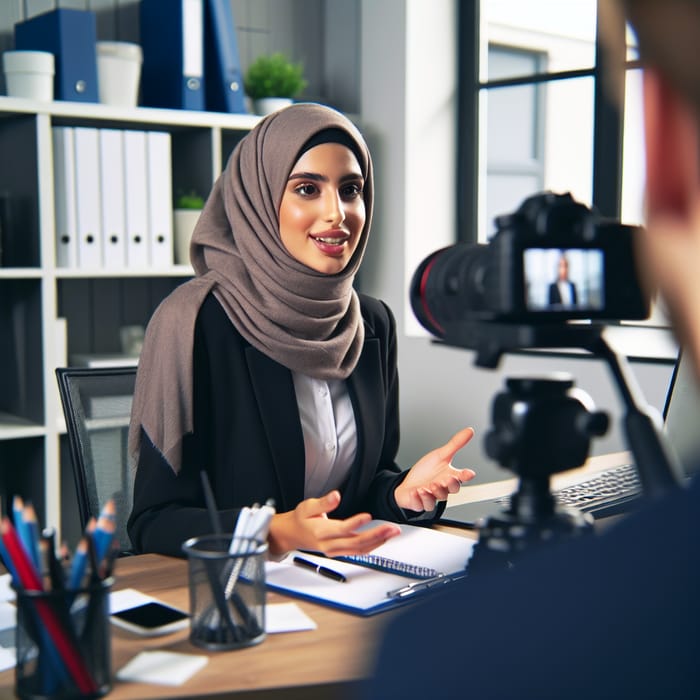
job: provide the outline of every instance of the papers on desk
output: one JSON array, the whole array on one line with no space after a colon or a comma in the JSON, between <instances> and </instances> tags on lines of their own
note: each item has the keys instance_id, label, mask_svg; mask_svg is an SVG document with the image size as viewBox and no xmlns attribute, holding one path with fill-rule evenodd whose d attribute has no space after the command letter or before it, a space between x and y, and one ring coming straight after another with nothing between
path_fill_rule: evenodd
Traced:
<instances>
[{"instance_id":1,"label":"papers on desk","mask_svg":"<svg viewBox=\"0 0 700 700\"><path fill-rule=\"evenodd\" d=\"M402 533L374 550L373 554L435 569L443 574L441 578L421 581L355 564L305 553L293 552L279 562L270 561L266 562L266 583L269 589L333 607L350 613L367 616L385 611L419 598L423 593L436 590L456 579L464 577L475 542L468 538L418 526L401 525ZM294 564L293 556L298 556L342 574L347 578L345 582L336 581ZM383 521L373 521L368 527L378 524Z\"/></svg>"}]
</instances>

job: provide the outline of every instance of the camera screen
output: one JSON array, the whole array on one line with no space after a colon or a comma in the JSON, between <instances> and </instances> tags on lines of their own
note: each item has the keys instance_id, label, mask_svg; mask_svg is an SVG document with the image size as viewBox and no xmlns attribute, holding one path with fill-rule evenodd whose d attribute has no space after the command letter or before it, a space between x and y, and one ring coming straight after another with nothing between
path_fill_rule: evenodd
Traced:
<instances>
[{"instance_id":1,"label":"camera screen","mask_svg":"<svg viewBox=\"0 0 700 700\"><path fill-rule=\"evenodd\" d=\"M569 248L565 249L543 248L529 248L523 251L525 310L538 312L575 310L584 311L600 311L605 308L604 261L603 250L596 249Z\"/></svg>"}]
</instances>

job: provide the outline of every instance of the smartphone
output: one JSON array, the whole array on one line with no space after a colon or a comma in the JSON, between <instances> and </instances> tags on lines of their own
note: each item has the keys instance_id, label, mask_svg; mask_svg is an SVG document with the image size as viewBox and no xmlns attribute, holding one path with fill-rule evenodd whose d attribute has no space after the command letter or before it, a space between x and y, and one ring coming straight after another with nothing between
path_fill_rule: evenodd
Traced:
<instances>
[{"instance_id":1,"label":"smartphone","mask_svg":"<svg viewBox=\"0 0 700 700\"><path fill-rule=\"evenodd\" d=\"M188 624L188 614L181 610L158 601L151 601L136 606L118 611L111 614L111 621L117 626L142 636L155 636L167 634L185 628Z\"/></svg>"}]
</instances>

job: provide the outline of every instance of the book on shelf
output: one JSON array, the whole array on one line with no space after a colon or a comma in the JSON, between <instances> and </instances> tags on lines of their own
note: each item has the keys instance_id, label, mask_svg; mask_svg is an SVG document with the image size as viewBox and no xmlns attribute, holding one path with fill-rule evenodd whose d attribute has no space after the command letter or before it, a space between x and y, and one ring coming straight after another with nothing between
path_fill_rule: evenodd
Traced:
<instances>
[{"instance_id":1,"label":"book on shelf","mask_svg":"<svg viewBox=\"0 0 700 700\"><path fill-rule=\"evenodd\" d=\"M230 0L205 0L205 66L206 81L205 95L207 110L234 113L246 113L244 88L234 18Z\"/></svg>"},{"instance_id":2,"label":"book on shelf","mask_svg":"<svg viewBox=\"0 0 700 700\"><path fill-rule=\"evenodd\" d=\"M38 50L50 52L56 57L56 71L54 79L54 99L78 102L99 102L96 50L97 28L95 12L81 9L57 8L34 16L14 24L14 38L15 48L19 50Z\"/></svg>"},{"instance_id":3,"label":"book on shelf","mask_svg":"<svg viewBox=\"0 0 700 700\"><path fill-rule=\"evenodd\" d=\"M204 0L140 0L140 28L143 57L141 84L142 103L147 106L175 109L205 110L204 71Z\"/></svg>"},{"instance_id":4,"label":"book on shelf","mask_svg":"<svg viewBox=\"0 0 700 700\"><path fill-rule=\"evenodd\" d=\"M102 236L104 263L105 269L123 269L126 265L126 236L124 175L123 131L119 129L99 129L100 193L102 221Z\"/></svg>"}]
</instances>

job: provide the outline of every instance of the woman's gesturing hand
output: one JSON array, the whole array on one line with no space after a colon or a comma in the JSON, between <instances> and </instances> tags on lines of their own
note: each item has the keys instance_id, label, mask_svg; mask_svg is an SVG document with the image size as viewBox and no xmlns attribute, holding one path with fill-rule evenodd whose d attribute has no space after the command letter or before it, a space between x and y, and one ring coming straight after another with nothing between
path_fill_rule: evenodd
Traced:
<instances>
[{"instance_id":1,"label":"woman's gesturing hand","mask_svg":"<svg viewBox=\"0 0 700 700\"><path fill-rule=\"evenodd\" d=\"M357 531L371 520L370 513L360 513L344 520L331 519L326 516L340 504L340 493L336 489L319 498L312 498L302 501L294 510L274 515L272 520L269 535L270 553L278 555L297 548L321 552L329 556L335 556L367 553L401 532L397 524L388 523L369 529Z\"/></svg>"},{"instance_id":2,"label":"woman's gesturing hand","mask_svg":"<svg viewBox=\"0 0 700 700\"><path fill-rule=\"evenodd\" d=\"M430 511L434 509L438 501L446 500L449 493L456 493L464 483L475 477L475 472L470 469L457 469L451 466L451 461L458 450L465 446L475 434L473 428L464 428L458 432L444 445L435 449L424 456L410 469L407 476L394 492L396 502L402 508L417 511Z\"/></svg>"}]
</instances>

